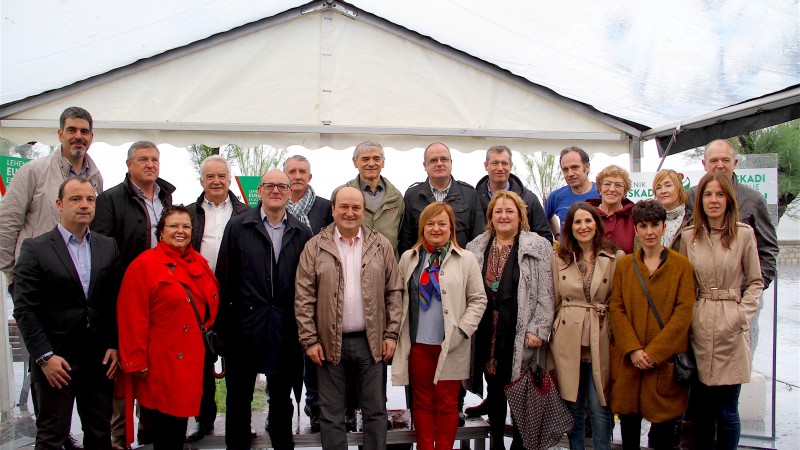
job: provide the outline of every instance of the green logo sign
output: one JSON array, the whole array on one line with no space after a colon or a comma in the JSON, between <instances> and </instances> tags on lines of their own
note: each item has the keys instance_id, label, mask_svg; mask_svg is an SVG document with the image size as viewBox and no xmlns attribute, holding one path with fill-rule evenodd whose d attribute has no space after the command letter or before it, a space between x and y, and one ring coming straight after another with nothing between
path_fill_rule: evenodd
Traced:
<instances>
[{"instance_id":1,"label":"green logo sign","mask_svg":"<svg viewBox=\"0 0 800 450\"><path fill-rule=\"evenodd\" d=\"M3 183L0 183L0 195L5 195L8 186L17 170L30 159L7 156L0 156L0 179Z\"/></svg>"},{"instance_id":2,"label":"green logo sign","mask_svg":"<svg viewBox=\"0 0 800 450\"><path fill-rule=\"evenodd\" d=\"M237 176L236 179L237 182L245 202L248 206L253 207L257 206L259 199L257 188L260 183L261 177L257 176Z\"/></svg>"}]
</instances>

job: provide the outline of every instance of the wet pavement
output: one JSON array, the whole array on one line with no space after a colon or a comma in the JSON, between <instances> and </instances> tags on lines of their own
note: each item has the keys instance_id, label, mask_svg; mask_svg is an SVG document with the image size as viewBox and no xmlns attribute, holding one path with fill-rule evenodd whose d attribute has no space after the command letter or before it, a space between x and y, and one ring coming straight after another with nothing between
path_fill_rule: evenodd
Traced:
<instances>
[{"instance_id":1,"label":"wet pavement","mask_svg":"<svg viewBox=\"0 0 800 450\"><path fill-rule=\"evenodd\" d=\"M765 405L747 403L755 401L743 397L740 403L740 411L763 409L766 413L763 419L743 421L741 445L750 448L776 448L785 449L800 448L800 264L779 264L777 320L777 336L775 350L772 344L774 301L774 286L765 291L763 308L759 317L759 342L753 360L753 370L764 375L764 392L758 392L755 399L764 398ZM35 424L30 414L15 408L14 412L0 420L0 450L9 450L32 445L35 432ZM391 386L389 381L387 407L392 410L405 408L404 388ZM14 363L15 393L19 394L22 384L22 363ZM773 443L770 438L772 431L772 384L775 379L775 436L777 440ZM254 415L253 426L263 435L263 414ZM81 434L79 417L74 412L72 430L78 438ZM468 406L479 403L481 399L469 393L464 403ZM307 419L303 414L300 418L294 417L298 424L298 432ZM773 377L772 362L773 349L776 355L776 372ZM221 433L222 419L217 424ZM647 432L643 426L643 436ZM511 439L506 439L508 447ZM29 402L29 411L33 407ZM615 440L619 440L618 431Z\"/></svg>"}]
</instances>

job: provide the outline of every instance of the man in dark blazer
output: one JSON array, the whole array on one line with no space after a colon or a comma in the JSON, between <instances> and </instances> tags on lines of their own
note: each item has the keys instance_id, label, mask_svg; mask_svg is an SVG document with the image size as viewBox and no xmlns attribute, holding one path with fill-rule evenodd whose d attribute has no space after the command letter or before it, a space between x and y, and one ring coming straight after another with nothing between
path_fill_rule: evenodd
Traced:
<instances>
[{"instance_id":1,"label":"man in dark blazer","mask_svg":"<svg viewBox=\"0 0 800 450\"><path fill-rule=\"evenodd\" d=\"M290 398L293 382L302 375L302 355L294 311L295 275L300 255L311 236L311 230L286 210L290 187L288 177L278 169L266 172L257 191L261 200L256 208L231 218L223 235L216 267L216 275L220 284L220 306L214 329L221 334L226 362L227 405L225 434L227 450L250 449L251 405L255 380L257 373L265 373L268 378L267 388L270 400L268 419L268 430L272 446L276 450L293 449L292 432L292 416L287 412L293 405Z\"/></svg>"},{"instance_id":2,"label":"man in dark blazer","mask_svg":"<svg viewBox=\"0 0 800 450\"><path fill-rule=\"evenodd\" d=\"M84 446L89 449L111 449L110 426L114 377L118 368L116 302L119 286L118 268L119 254L115 240L89 231L89 225L94 216L96 195L91 183L82 176L66 179L60 186L56 203L61 222L51 232L24 241L14 271L15 282L14 315L25 343L30 352L32 381L36 387L38 404L36 449L61 448L69 434L73 407L76 401L84 432Z\"/></svg>"}]
</instances>

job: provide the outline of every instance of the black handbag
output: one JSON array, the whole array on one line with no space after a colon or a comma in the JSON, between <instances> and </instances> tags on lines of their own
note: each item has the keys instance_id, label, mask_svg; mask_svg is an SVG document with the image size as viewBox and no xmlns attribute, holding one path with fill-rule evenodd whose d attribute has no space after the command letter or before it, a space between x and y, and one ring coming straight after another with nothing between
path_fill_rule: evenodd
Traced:
<instances>
[{"instance_id":1,"label":"black handbag","mask_svg":"<svg viewBox=\"0 0 800 450\"><path fill-rule=\"evenodd\" d=\"M179 281L181 285L187 293L187 299L190 303L192 307L201 332L201 336L203 340L206 351L215 359L218 355L218 345L216 333L212 330L206 329L200 315L189 289L185 284ZM175 271L174 265L168 264L169 269L174 273Z\"/></svg>"},{"instance_id":2,"label":"black handbag","mask_svg":"<svg viewBox=\"0 0 800 450\"><path fill-rule=\"evenodd\" d=\"M697 369L695 357L690 344L688 351L673 355L674 369L674 374L677 385L688 386L697 375ZM663 323L657 311L653 301L643 279L634 255L632 259L635 271L646 296L649 306L655 317L655 318L661 329L664 327Z\"/></svg>"}]
</instances>

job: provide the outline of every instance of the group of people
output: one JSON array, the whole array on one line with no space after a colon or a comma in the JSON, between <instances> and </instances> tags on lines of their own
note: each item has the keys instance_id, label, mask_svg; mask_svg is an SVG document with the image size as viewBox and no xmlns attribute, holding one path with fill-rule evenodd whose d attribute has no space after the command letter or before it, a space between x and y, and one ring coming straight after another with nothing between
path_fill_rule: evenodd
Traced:
<instances>
[{"instance_id":1,"label":"group of people","mask_svg":"<svg viewBox=\"0 0 800 450\"><path fill-rule=\"evenodd\" d=\"M386 387L390 363L392 384L405 386L418 449L451 448L464 415L489 415L492 449L503 449L507 402L503 388L538 363L554 366L560 392L575 420L569 438L571 449L584 449L585 408L589 411L595 448L610 448L613 414L619 414L624 448L639 448L641 418L651 421L650 447L675 448L683 413L689 408L700 448L735 448L739 436L738 399L741 384L750 381L751 335L762 289L774 278L777 246L763 197L735 181L736 152L726 140L713 141L705 149L706 176L687 193L676 171L660 171L654 181L655 199L634 204L625 197L631 184L627 171L614 165L603 169L592 184L588 153L576 146L562 150L559 161L567 185L553 192L544 204L514 175L511 149L498 145L486 151L486 175L475 187L452 178L452 154L442 142L424 149L425 182L413 184L404 195L381 174L385 161L382 145L368 140L356 146L352 161L359 174L325 199L313 192L310 161L297 154L261 177L258 206L249 209L230 191L231 171L225 158L213 155L201 163L201 195L189 207L171 204L175 187L159 177L159 150L151 141L136 142L128 149L126 180L109 190L87 152L93 137L91 114L74 106L63 111L59 126L60 152L25 164L15 175L0 206L0 266L8 278L17 322L30 356L37 429L36 448L81 448L69 433L73 405L77 402L87 448L125 449L135 440L162 448L182 448L185 439L196 441L214 430L216 351L225 358L226 402L225 438L228 449L248 449L257 433L251 425L250 407L257 374L266 374L269 411L265 426L274 449L293 449L291 392L302 378L306 389L305 410L325 449L344 449L360 409L365 449L387 448ZM690 389L674 380L673 356L692 347L700 376ZM481 404L462 409L466 389L486 398ZM525 448L512 413L512 450ZM186 437L188 417L196 417L197 429ZM134 399L140 427L133 432Z\"/></svg>"}]
</instances>

